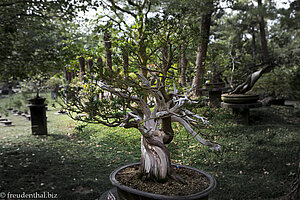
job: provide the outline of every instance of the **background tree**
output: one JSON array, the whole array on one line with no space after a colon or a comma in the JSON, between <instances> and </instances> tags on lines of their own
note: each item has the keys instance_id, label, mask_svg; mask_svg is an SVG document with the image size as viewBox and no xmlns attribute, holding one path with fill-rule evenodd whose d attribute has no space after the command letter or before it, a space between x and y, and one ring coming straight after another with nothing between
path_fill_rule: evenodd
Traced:
<instances>
[{"instance_id":1,"label":"background tree","mask_svg":"<svg viewBox=\"0 0 300 200\"><path fill-rule=\"evenodd\" d=\"M201 89L204 82L205 66L205 61L206 59L209 40L210 34L210 29L211 25L212 15L214 11L214 7L213 0L206 0L208 1L204 1L204 3L206 10L202 15L201 17L201 21L200 36L196 59L196 66L195 73L193 81L193 85L196 85L196 93L194 93L198 96L203 93L201 93L200 89Z\"/></svg>"},{"instance_id":2,"label":"background tree","mask_svg":"<svg viewBox=\"0 0 300 200\"><path fill-rule=\"evenodd\" d=\"M51 1L41 0L43 1L33 0L27 0L23 1L15 0L8 0L0 3L0 35L1 39L0 44L0 61L1 79L5 81L9 79L20 79L32 76L38 73L47 72L62 67L59 54L65 46L62 41L66 39L67 27L63 25L67 21L75 17L77 7L85 10L86 6L78 1L57 0Z\"/></svg>"}]
</instances>

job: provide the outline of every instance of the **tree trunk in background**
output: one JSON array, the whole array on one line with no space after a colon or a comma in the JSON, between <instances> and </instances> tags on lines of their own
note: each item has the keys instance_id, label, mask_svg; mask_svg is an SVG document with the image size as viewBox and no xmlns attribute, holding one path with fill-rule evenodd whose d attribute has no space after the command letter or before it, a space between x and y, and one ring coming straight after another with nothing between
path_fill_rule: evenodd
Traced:
<instances>
[{"instance_id":1,"label":"tree trunk in background","mask_svg":"<svg viewBox=\"0 0 300 200\"><path fill-rule=\"evenodd\" d=\"M124 74L125 80L128 76L128 74L129 60L127 51L123 51L122 53L123 63Z\"/></svg>"},{"instance_id":2,"label":"tree trunk in background","mask_svg":"<svg viewBox=\"0 0 300 200\"><path fill-rule=\"evenodd\" d=\"M82 57L81 57L77 60L79 60L80 74L80 76L83 76L85 73L85 59Z\"/></svg>"},{"instance_id":3,"label":"tree trunk in background","mask_svg":"<svg viewBox=\"0 0 300 200\"><path fill-rule=\"evenodd\" d=\"M200 35L200 39L197 51L196 62L196 69L193 82L193 85L197 84L195 95L197 96L201 96L202 94L201 89L204 82L205 64L206 57L209 40L209 35L211 23L211 19L213 11L213 2L212 0L208 0L206 8L208 9L207 13L202 16L201 25Z\"/></svg>"},{"instance_id":4,"label":"tree trunk in background","mask_svg":"<svg viewBox=\"0 0 300 200\"><path fill-rule=\"evenodd\" d=\"M180 65L179 70L180 68L180 86L186 86L186 76L187 64L187 60L185 50L186 52L185 44L182 44L181 47Z\"/></svg>"},{"instance_id":5,"label":"tree trunk in background","mask_svg":"<svg viewBox=\"0 0 300 200\"><path fill-rule=\"evenodd\" d=\"M97 64L99 72L98 70L98 73L101 75L103 75L104 69L103 70L104 66L104 65L101 57L99 56L97 60ZM99 98L102 99L104 98L104 92L102 92L104 91L100 92Z\"/></svg>"},{"instance_id":6,"label":"tree trunk in background","mask_svg":"<svg viewBox=\"0 0 300 200\"><path fill-rule=\"evenodd\" d=\"M91 73L93 69L93 61L94 60L90 59L88 61L88 68Z\"/></svg>"},{"instance_id":7,"label":"tree trunk in background","mask_svg":"<svg viewBox=\"0 0 300 200\"><path fill-rule=\"evenodd\" d=\"M168 65L167 67L168 63L168 54L167 45L166 45L162 47L162 66L164 74L165 78L166 76L167 69Z\"/></svg>"},{"instance_id":8,"label":"tree trunk in background","mask_svg":"<svg viewBox=\"0 0 300 200\"><path fill-rule=\"evenodd\" d=\"M104 33L104 44L105 48L106 62L106 67L108 71L111 71L112 69L112 58L111 43L111 37L109 33Z\"/></svg>"},{"instance_id":9,"label":"tree trunk in background","mask_svg":"<svg viewBox=\"0 0 300 200\"><path fill-rule=\"evenodd\" d=\"M257 0L258 4L259 12L258 20L260 32L260 35L262 48L263 62L265 63L269 63L270 61L270 59L268 49L266 35L265 28L264 13L264 9L262 4L262 0Z\"/></svg>"},{"instance_id":10,"label":"tree trunk in background","mask_svg":"<svg viewBox=\"0 0 300 200\"><path fill-rule=\"evenodd\" d=\"M255 30L254 26L251 26L252 36L252 53L253 59L255 59L257 54L256 51L257 53L256 46L256 39Z\"/></svg>"}]
</instances>

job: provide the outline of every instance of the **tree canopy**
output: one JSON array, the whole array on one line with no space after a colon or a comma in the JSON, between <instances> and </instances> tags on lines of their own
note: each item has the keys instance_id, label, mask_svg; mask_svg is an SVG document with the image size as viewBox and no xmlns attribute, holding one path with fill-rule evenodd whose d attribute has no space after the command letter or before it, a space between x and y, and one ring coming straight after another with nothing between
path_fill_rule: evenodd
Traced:
<instances>
[{"instance_id":1,"label":"tree canopy","mask_svg":"<svg viewBox=\"0 0 300 200\"><path fill-rule=\"evenodd\" d=\"M37 0L26 0L22 1L18 0L9 0L0 3L0 35L1 39L0 44L0 61L1 79L5 81L12 79L18 79L30 77L36 74L50 71L61 67L60 59L62 50L64 46L63 40L65 40L68 36L66 33L70 30L66 25L66 23L70 24L70 21L75 18L76 14L78 8L85 9L86 5L80 5L80 1L54 0L55 1Z\"/></svg>"}]
</instances>

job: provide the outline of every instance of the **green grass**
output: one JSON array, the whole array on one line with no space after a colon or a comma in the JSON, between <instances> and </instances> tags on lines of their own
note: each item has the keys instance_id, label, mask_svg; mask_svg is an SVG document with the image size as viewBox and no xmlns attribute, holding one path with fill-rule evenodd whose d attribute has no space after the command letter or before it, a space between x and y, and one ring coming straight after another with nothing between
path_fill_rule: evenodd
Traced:
<instances>
[{"instance_id":1,"label":"green grass","mask_svg":"<svg viewBox=\"0 0 300 200\"><path fill-rule=\"evenodd\" d=\"M126 130L122 128L109 128L99 125L74 122L65 115L54 115L59 110L48 106L52 110L47 112L48 118L48 136L32 136L30 129L30 122L20 116L14 116L9 113L8 118L16 125L12 127L6 127L0 126L0 192L20 193L24 192L29 193L48 191L58 194L59 199L95 199L111 187L109 180L109 174L117 167L129 163L139 161L140 155L140 135L137 131L132 129ZM179 125L175 124L174 129L177 134L173 142L168 147L171 153L172 162L193 166L210 173L217 179L217 187L211 197L218 200L229 199L278 199L287 193L297 170L297 164L299 156L300 138L300 127L299 118L292 116L293 112L290 108L271 107L267 108L254 109L251 113L251 126L234 125L230 120L232 116L228 110L203 108L198 111L208 117L214 126L203 130L209 137L222 145L222 152L212 152L198 143L182 129Z\"/></svg>"}]
</instances>

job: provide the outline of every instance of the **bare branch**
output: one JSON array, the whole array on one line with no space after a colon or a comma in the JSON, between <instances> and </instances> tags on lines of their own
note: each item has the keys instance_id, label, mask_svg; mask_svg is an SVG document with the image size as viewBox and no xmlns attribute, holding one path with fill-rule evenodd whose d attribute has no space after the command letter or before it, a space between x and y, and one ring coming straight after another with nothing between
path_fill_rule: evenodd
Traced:
<instances>
[{"instance_id":1,"label":"bare branch","mask_svg":"<svg viewBox=\"0 0 300 200\"><path fill-rule=\"evenodd\" d=\"M211 142L207 140L205 140L198 135L191 127L188 123L188 122L181 118L176 116L172 116L171 118L173 122L178 122L183 125L186 130L191 134L192 134L192 136L202 144L206 146L209 146L210 148L210 149L219 151L221 148L219 144L216 144Z\"/></svg>"},{"instance_id":2,"label":"bare branch","mask_svg":"<svg viewBox=\"0 0 300 200\"><path fill-rule=\"evenodd\" d=\"M141 106L141 108L146 116L149 117L150 117L151 113L150 109L146 102L141 98L134 96L132 96L117 90L107 85L102 82L99 85L102 89L107 91L122 98L130 100L135 102Z\"/></svg>"},{"instance_id":3,"label":"bare branch","mask_svg":"<svg viewBox=\"0 0 300 200\"><path fill-rule=\"evenodd\" d=\"M120 11L128 14L134 17L135 19L137 15L132 12L128 11L129 10L124 9L117 5L116 4L114 0L109 0L112 5L111 5L114 11L116 9Z\"/></svg>"},{"instance_id":4,"label":"bare branch","mask_svg":"<svg viewBox=\"0 0 300 200\"><path fill-rule=\"evenodd\" d=\"M130 0L127 0L127 1L129 4L130 5L134 6L139 8L139 5Z\"/></svg>"}]
</instances>

